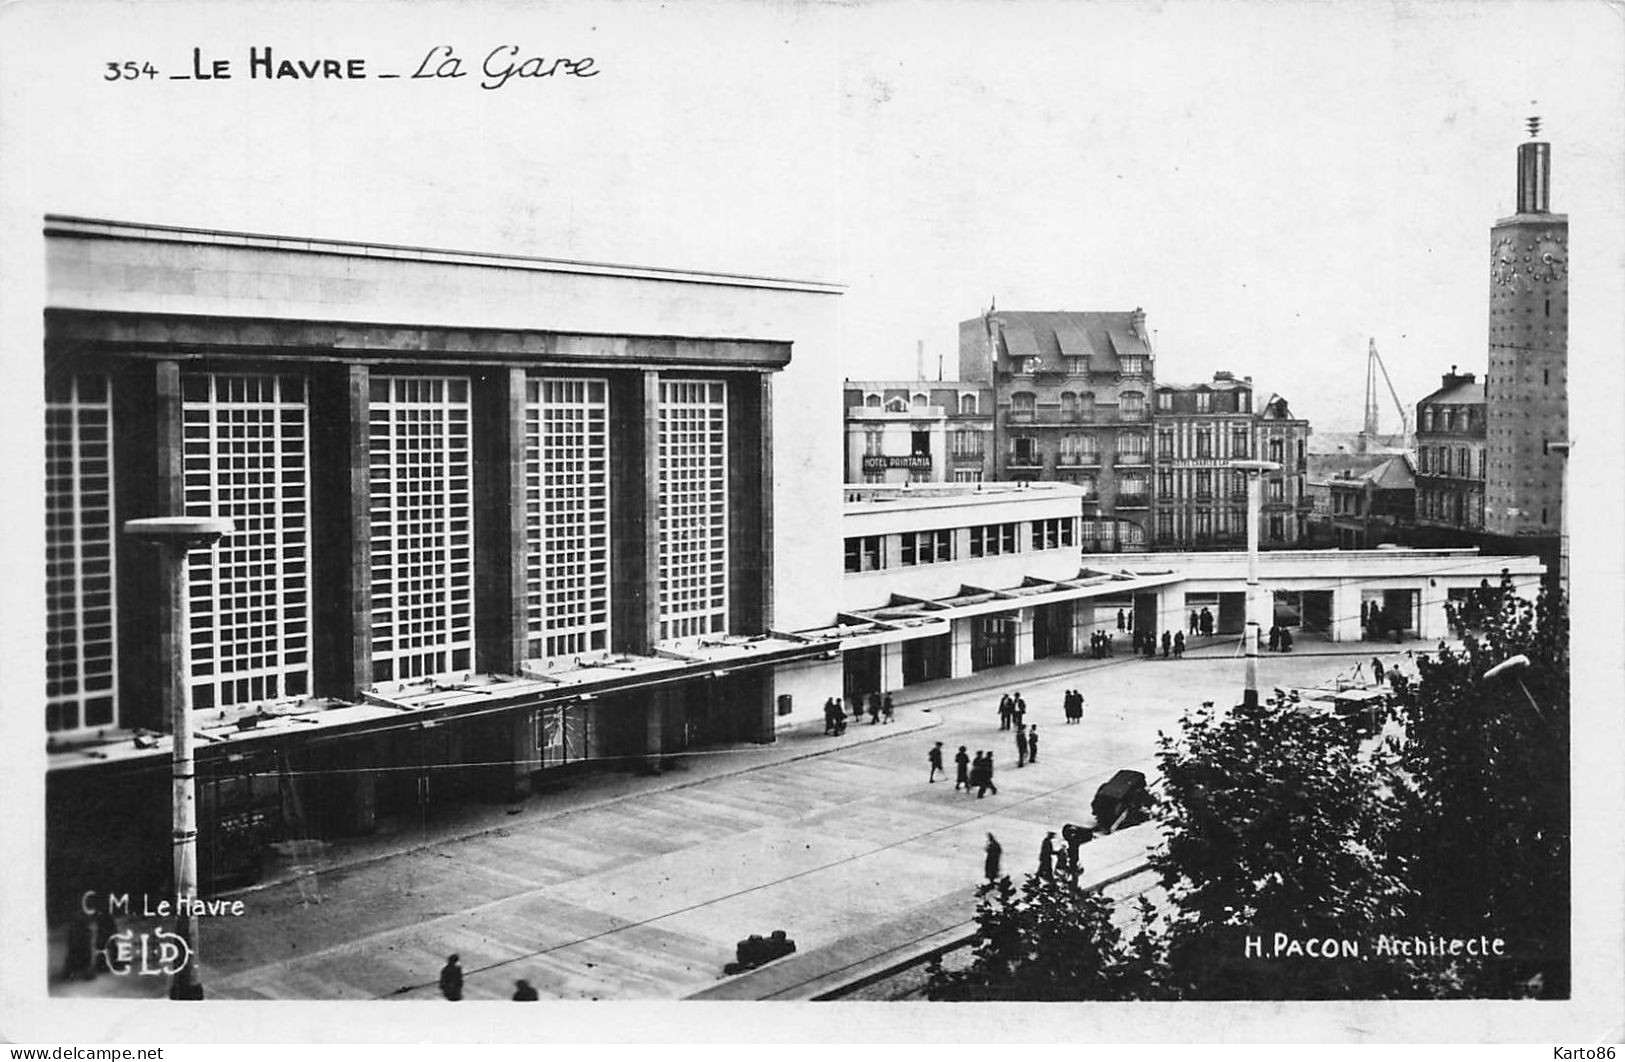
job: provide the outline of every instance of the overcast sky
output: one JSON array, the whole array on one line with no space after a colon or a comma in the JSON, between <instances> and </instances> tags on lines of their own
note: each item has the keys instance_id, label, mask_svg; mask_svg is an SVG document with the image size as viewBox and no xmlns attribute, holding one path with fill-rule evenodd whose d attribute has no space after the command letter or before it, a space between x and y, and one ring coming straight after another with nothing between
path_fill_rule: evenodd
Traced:
<instances>
[{"instance_id":1,"label":"overcast sky","mask_svg":"<svg viewBox=\"0 0 1625 1062\"><path fill-rule=\"evenodd\" d=\"M1575 362L1620 350L1623 29L1617 7L1560 0L1534 3L1000 3L411 5L63 5L97 18L25 9L43 46L17 58L37 67L7 83L39 154L32 199L41 209L122 219L826 279L843 283L843 373L854 378L912 376L923 339L928 375L956 370L957 323L996 301L1002 309L1145 309L1157 337L1159 379L1193 383L1225 368L1284 395L1322 431L1359 426L1368 339L1374 337L1403 400L1412 405L1452 365L1484 366L1490 224L1513 209L1515 153L1527 114L1543 114L1553 156L1552 204L1571 216L1574 289ZM248 47L271 46L279 57L362 57L371 79L352 83L249 80ZM524 56L594 56L598 76L479 85L484 56L510 43ZM471 76L441 81L407 78L437 46L449 46ZM232 81L169 81L192 65L191 48L232 61ZM158 80L102 81L107 58L153 61ZM1397 426L1392 402L1383 394L1383 429Z\"/></svg>"}]
</instances>

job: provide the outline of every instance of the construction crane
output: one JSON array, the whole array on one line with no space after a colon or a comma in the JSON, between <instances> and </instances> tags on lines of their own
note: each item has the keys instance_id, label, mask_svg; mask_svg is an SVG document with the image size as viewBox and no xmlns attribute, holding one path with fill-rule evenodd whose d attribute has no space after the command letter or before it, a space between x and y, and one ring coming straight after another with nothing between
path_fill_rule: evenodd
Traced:
<instances>
[{"instance_id":1,"label":"construction crane","mask_svg":"<svg viewBox=\"0 0 1625 1062\"><path fill-rule=\"evenodd\" d=\"M1379 370L1389 390L1399 414L1401 427L1401 444L1409 447L1411 436L1411 425L1409 413L1397 394L1375 344L1375 340L1371 337L1369 344L1364 416L1364 426L1359 439L1359 452L1366 453L1371 444L1379 439L1378 402L1376 386L1377 374Z\"/></svg>"}]
</instances>

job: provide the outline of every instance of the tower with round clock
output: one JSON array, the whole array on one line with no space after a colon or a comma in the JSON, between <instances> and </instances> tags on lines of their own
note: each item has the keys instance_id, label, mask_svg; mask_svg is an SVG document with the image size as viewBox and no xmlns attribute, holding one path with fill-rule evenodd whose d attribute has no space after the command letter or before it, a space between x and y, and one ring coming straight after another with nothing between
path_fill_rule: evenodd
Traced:
<instances>
[{"instance_id":1,"label":"tower with round clock","mask_svg":"<svg viewBox=\"0 0 1625 1062\"><path fill-rule=\"evenodd\" d=\"M1568 440L1567 381L1567 331L1569 258L1567 217L1550 211L1550 144L1537 140L1539 119L1530 119L1531 140L1518 146L1516 214L1497 220L1490 233L1489 363L1486 384L1487 455L1484 526L1491 535L1519 538L1556 536L1560 529L1563 456L1551 444Z\"/></svg>"}]
</instances>

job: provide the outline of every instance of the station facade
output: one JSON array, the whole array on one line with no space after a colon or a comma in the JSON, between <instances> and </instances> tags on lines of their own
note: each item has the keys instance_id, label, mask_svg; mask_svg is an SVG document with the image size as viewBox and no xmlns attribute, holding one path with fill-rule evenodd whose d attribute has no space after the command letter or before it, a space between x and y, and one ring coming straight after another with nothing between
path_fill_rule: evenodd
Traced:
<instances>
[{"instance_id":1,"label":"station facade","mask_svg":"<svg viewBox=\"0 0 1625 1062\"><path fill-rule=\"evenodd\" d=\"M75 888L146 888L168 875L168 638L190 641L192 716L199 746L200 856L208 885L251 874L268 840L368 833L386 815L424 815L460 799L509 800L530 792L554 769L596 761L646 765L698 745L773 740L776 667L820 648L773 632L824 623L837 609L839 518L828 504L842 482L839 455L817 444L840 408L834 285L49 217L45 226L48 291L45 328L48 867L53 898ZM183 515L231 518L235 532L190 558L190 626L179 632L164 603L157 555L118 531L129 518Z\"/></svg>"},{"instance_id":2,"label":"station facade","mask_svg":"<svg viewBox=\"0 0 1625 1062\"><path fill-rule=\"evenodd\" d=\"M1245 628L1248 556L1240 551L1096 554L1082 548L1078 488L1058 482L847 487L843 513L846 553L842 609L837 624L796 634L829 645L829 653L782 668L781 681L815 706L834 694L852 698L1001 667L1016 667L1048 656L1087 654L1097 632L1112 636L1116 655L1129 655L1133 631L1187 631L1192 612L1210 611L1217 635L1239 636ZM1259 572L1266 622L1292 629L1309 641L1348 642L1376 635L1365 620L1376 613L1384 617L1380 636L1434 642L1451 637L1445 604L1509 577L1517 594L1534 598L1545 569L1538 558L1481 555L1476 549L1271 550L1260 553Z\"/></svg>"}]
</instances>

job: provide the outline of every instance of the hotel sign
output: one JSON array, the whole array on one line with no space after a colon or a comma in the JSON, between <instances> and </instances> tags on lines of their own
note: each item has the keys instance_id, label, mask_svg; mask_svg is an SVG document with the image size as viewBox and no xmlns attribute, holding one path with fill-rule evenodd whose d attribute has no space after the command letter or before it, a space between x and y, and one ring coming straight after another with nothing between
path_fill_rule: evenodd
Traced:
<instances>
[{"instance_id":1,"label":"hotel sign","mask_svg":"<svg viewBox=\"0 0 1625 1062\"><path fill-rule=\"evenodd\" d=\"M929 471L932 467L932 460L928 453L904 456L889 456L867 455L862 457L862 469L863 473L879 472L891 469L903 469Z\"/></svg>"}]
</instances>

